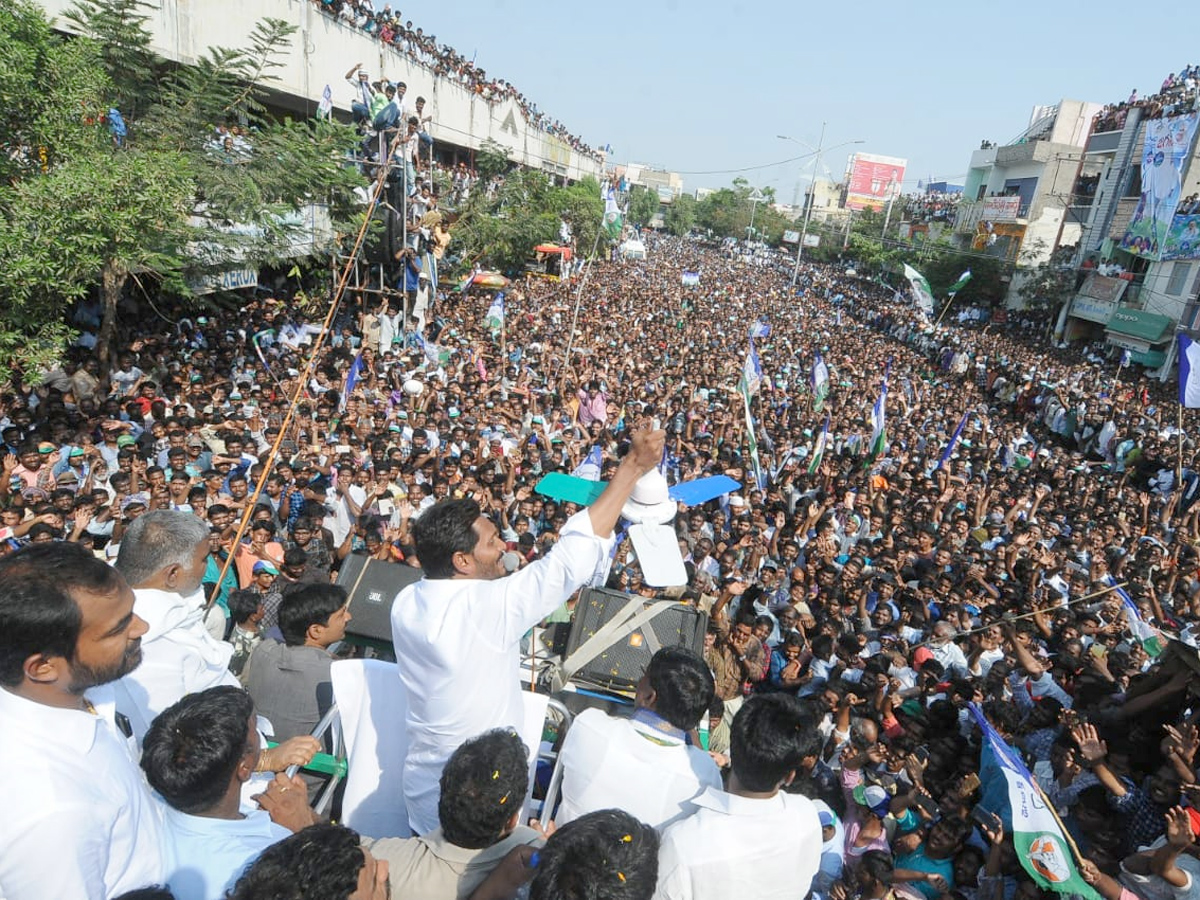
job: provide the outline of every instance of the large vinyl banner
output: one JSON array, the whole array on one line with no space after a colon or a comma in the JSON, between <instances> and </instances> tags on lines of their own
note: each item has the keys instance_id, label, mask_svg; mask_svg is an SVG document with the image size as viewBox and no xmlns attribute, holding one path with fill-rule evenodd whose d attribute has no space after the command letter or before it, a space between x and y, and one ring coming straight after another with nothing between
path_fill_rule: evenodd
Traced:
<instances>
[{"instance_id":1,"label":"large vinyl banner","mask_svg":"<svg viewBox=\"0 0 1200 900\"><path fill-rule=\"evenodd\" d=\"M852 158L846 202L846 206L856 211L869 207L881 210L891 197L900 195L907 163L905 159L862 153L856 153Z\"/></svg>"},{"instance_id":2,"label":"large vinyl banner","mask_svg":"<svg viewBox=\"0 0 1200 900\"><path fill-rule=\"evenodd\" d=\"M1200 258L1200 214L1177 215L1173 218L1162 255L1162 259L1168 260Z\"/></svg>"},{"instance_id":3,"label":"large vinyl banner","mask_svg":"<svg viewBox=\"0 0 1200 900\"><path fill-rule=\"evenodd\" d=\"M1122 249L1148 259L1161 260L1166 247L1168 234L1180 199L1182 175L1197 125L1198 113L1190 113L1185 115L1147 121L1141 172L1140 200L1121 243Z\"/></svg>"}]
</instances>

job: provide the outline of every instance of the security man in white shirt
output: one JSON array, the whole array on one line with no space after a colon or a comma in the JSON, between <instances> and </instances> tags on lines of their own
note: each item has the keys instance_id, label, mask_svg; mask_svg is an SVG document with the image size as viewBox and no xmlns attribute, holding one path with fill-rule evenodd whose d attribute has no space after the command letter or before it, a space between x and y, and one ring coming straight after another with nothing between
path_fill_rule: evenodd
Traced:
<instances>
[{"instance_id":1,"label":"security man in white shirt","mask_svg":"<svg viewBox=\"0 0 1200 900\"><path fill-rule=\"evenodd\" d=\"M806 896L820 865L823 840L818 810L810 799L781 790L793 780L802 760L819 752L819 739L813 722L797 698L784 694L753 695L739 710L733 721L731 740L731 773L726 793L710 787L691 803L696 812L666 829L662 838L655 900L727 900L731 897L753 897L757 900L789 900Z\"/></svg>"},{"instance_id":2,"label":"security man in white shirt","mask_svg":"<svg viewBox=\"0 0 1200 900\"><path fill-rule=\"evenodd\" d=\"M107 685L139 666L146 623L134 613L134 594L122 576L73 542L38 543L0 560L0 772L0 805L7 812L0 820L0 895L7 900L42 900L53 897L99 900L162 882L161 823L157 807L139 771L128 722L116 712Z\"/></svg>"},{"instance_id":3,"label":"security man in white shirt","mask_svg":"<svg viewBox=\"0 0 1200 900\"><path fill-rule=\"evenodd\" d=\"M502 560L506 549L495 523L471 500L445 500L428 509L414 526L414 541L426 577L401 591L392 607L391 624L400 677L408 698L406 728L409 749L402 778L411 826L419 836L438 827L437 804L441 771L452 753L465 740L495 727L521 727L523 712L518 674L520 637L590 580L606 561L614 540L612 531L639 477L659 465L666 433L643 428L633 434L631 448L597 502L567 521L554 548L544 557L508 576Z\"/></svg>"},{"instance_id":4,"label":"security man in white shirt","mask_svg":"<svg viewBox=\"0 0 1200 900\"><path fill-rule=\"evenodd\" d=\"M588 709L579 714L570 727L561 752L563 767L562 802L554 821L561 826L591 811L613 808L624 810L646 824L659 829L684 817L688 802L707 788L722 789L720 770L707 752L691 743L693 732L706 714L714 696L714 677L702 658L683 648L667 647L655 653L636 689L633 718L612 717L597 709Z\"/></svg>"}]
</instances>

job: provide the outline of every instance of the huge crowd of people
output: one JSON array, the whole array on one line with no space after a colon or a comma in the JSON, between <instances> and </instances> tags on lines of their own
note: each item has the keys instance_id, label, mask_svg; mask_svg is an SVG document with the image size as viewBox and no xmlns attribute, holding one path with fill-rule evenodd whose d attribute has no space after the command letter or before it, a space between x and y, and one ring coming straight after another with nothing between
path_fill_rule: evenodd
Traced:
<instances>
[{"instance_id":1,"label":"huge crowd of people","mask_svg":"<svg viewBox=\"0 0 1200 900\"><path fill-rule=\"evenodd\" d=\"M563 123L542 110L511 83L491 76L477 64L446 44L439 44L436 35L426 33L388 3L376 10L374 0L313 0L314 4L324 13L352 27L374 36L410 61L424 68L433 77L462 85L467 90L492 104L511 99L516 103L526 121L534 128L558 137L578 152L603 159L603 154L587 145L582 139L571 133Z\"/></svg>"},{"instance_id":2,"label":"huge crowd of people","mask_svg":"<svg viewBox=\"0 0 1200 900\"><path fill-rule=\"evenodd\" d=\"M1172 72L1165 78L1157 92L1141 97L1135 88L1127 100L1105 105L1096 115L1093 126L1094 133L1122 130L1130 108L1141 108L1144 112L1144 117L1152 119L1188 113L1196 110L1200 101L1200 65L1190 64L1180 69L1179 73Z\"/></svg>"},{"instance_id":3,"label":"huge crowd of people","mask_svg":"<svg viewBox=\"0 0 1200 900\"><path fill-rule=\"evenodd\" d=\"M1037 333L990 325L933 327L903 294L833 267L803 263L795 293L789 265L754 265L702 242L647 235L648 259L595 262L577 294L536 278L507 288L501 326L492 292L434 293L415 331L400 299L349 295L315 361L309 356L320 327L283 293L203 316L125 309L112 366L80 347L58 369L18 380L0 399L0 522L0 802L0 894L9 900L52 897L447 897L613 898L776 897L1031 900L1047 893L1019 858L1000 773L984 766L970 702L1026 761L1077 844L1083 878L1108 900L1194 897L1200 820L1197 623L1200 619L1200 472L1192 420L1180 431L1170 390L1100 357L1040 344ZM666 647L652 657L626 718L590 709L566 731L559 829L522 822L530 752L511 731L518 644L536 622L570 617L574 591L609 560L608 587L699 607L710 619L702 652ZM329 708L329 671L355 613L335 575L352 555L426 572L394 605L393 631L412 735L403 781L412 831L367 840L312 813L313 774L286 775L321 748L309 732ZM671 482L724 473L741 487L675 517L687 584L652 587L616 523L639 476L660 465ZM537 494L538 480L598 457L607 489L587 511ZM763 376L748 404L739 391L752 333ZM813 390L816 356L829 368L828 389ZM871 414L886 384L882 433Z\"/></svg>"}]
</instances>

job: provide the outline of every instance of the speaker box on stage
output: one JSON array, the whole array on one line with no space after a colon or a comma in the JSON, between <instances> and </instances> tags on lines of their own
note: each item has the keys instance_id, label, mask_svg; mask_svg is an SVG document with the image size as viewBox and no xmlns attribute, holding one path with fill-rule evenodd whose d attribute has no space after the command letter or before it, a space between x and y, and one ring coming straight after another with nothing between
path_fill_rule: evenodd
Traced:
<instances>
[{"instance_id":1,"label":"speaker box on stage","mask_svg":"<svg viewBox=\"0 0 1200 900\"><path fill-rule=\"evenodd\" d=\"M390 614L393 602L400 591L423 577L423 570L405 565L374 560L361 555L352 554L346 557L338 574L337 583L349 592L349 608L352 618L347 627L347 635L391 643Z\"/></svg>"},{"instance_id":2,"label":"speaker box on stage","mask_svg":"<svg viewBox=\"0 0 1200 900\"><path fill-rule=\"evenodd\" d=\"M670 605L641 627L618 638L571 675L570 680L581 685L616 691L632 691L644 673L653 654L663 647L684 647L702 656L709 616L694 607L670 601L644 598L638 611L662 604ZM587 588L583 590L576 604L566 650L567 660L603 626L626 609L634 596L622 592L606 589Z\"/></svg>"}]
</instances>

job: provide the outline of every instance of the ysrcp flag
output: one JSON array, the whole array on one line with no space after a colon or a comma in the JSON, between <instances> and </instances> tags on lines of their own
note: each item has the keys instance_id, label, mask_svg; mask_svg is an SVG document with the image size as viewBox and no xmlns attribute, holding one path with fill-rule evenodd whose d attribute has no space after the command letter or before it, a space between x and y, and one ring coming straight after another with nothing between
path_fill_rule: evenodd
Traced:
<instances>
[{"instance_id":1,"label":"ysrcp flag","mask_svg":"<svg viewBox=\"0 0 1200 900\"><path fill-rule=\"evenodd\" d=\"M829 370L820 353L816 353L811 376L811 384L814 400L813 405L814 411L818 412L822 410L824 402L829 392L830 381Z\"/></svg>"},{"instance_id":2,"label":"ysrcp flag","mask_svg":"<svg viewBox=\"0 0 1200 900\"><path fill-rule=\"evenodd\" d=\"M1112 574L1105 576L1105 583L1114 590L1120 599L1131 631L1134 637L1143 650L1152 658L1159 656L1163 649L1163 642L1157 631L1143 619L1137 606L1127 592L1119 586Z\"/></svg>"},{"instance_id":3,"label":"ysrcp flag","mask_svg":"<svg viewBox=\"0 0 1200 900\"><path fill-rule=\"evenodd\" d=\"M922 274L905 263L904 268L904 276L909 281L912 294L915 304L926 314L933 312L933 295L928 282Z\"/></svg>"},{"instance_id":4,"label":"ysrcp flag","mask_svg":"<svg viewBox=\"0 0 1200 900\"><path fill-rule=\"evenodd\" d=\"M969 710L983 734L984 763L981 767L981 776L995 778L998 771L1006 783L1008 810L1011 814L1011 830L1015 851L1021 865L1038 886L1063 894L1073 894L1088 900L1100 900L1099 896L1082 878L1057 820L1020 757L1008 746L988 722L976 704L970 703ZM984 784L984 790L987 794L989 785Z\"/></svg>"},{"instance_id":5,"label":"ysrcp flag","mask_svg":"<svg viewBox=\"0 0 1200 900\"><path fill-rule=\"evenodd\" d=\"M602 453L600 445L594 445L590 451L584 461L578 465L571 474L575 477L591 481L599 481L602 467Z\"/></svg>"},{"instance_id":6,"label":"ysrcp flag","mask_svg":"<svg viewBox=\"0 0 1200 900\"><path fill-rule=\"evenodd\" d=\"M491 330L496 331L503 327L505 315L505 309L504 302L505 296L504 292L498 292L492 302L485 316L484 322Z\"/></svg>"},{"instance_id":7,"label":"ysrcp flag","mask_svg":"<svg viewBox=\"0 0 1200 900\"><path fill-rule=\"evenodd\" d=\"M1181 333L1179 337L1178 355L1179 363L1179 403L1185 408L1200 408L1200 344Z\"/></svg>"},{"instance_id":8,"label":"ysrcp flag","mask_svg":"<svg viewBox=\"0 0 1200 900\"><path fill-rule=\"evenodd\" d=\"M967 268L962 274L958 280L948 289L948 296L952 298L969 282L972 277L972 271Z\"/></svg>"},{"instance_id":9,"label":"ysrcp flag","mask_svg":"<svg viewBox=\"0 0 1200 900\"><path fill-rule=\"evenodd\" d=\"M619 239L623 229L623 219L614 188L610 185L605 189L604 196L605 205L604 218L604 229L613 240Z\"/></svg>"},{"instance_id":10,"label":"ysrcp flag","mask_svg":"<svg viewBox=\"0 0 1200 900\"><path fill-rule=\"evenodd\" d=\"M762 383L762 369L760 361L752 340L749 349L745 358L742 377L742 383L750 396L758 392Z\"/></svg>"}]
</instances>

